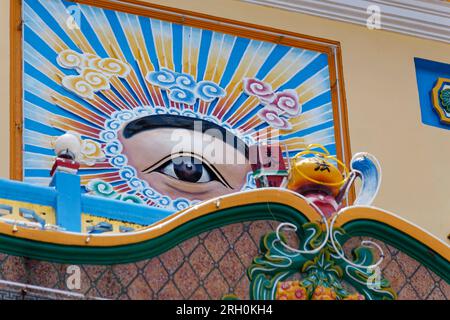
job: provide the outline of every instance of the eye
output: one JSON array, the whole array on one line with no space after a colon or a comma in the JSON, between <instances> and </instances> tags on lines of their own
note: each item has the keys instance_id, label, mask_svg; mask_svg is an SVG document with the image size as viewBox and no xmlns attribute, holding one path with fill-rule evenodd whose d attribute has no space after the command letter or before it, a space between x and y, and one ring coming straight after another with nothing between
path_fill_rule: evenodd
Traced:
<instances>
[{"instance_id":1,"label":"eye","mask_svg":"<svg viewBox=\"0 0 450 320\"><path fill-rule=\"evenodd\" d=\"M176 158L171 159L153 171L159 172L179 180L192 183L205 183L213 181L218 181L228 187L230 187L223 178L218 178L219 174L216 174L209 164L192 156L180 156Z\"/></svg>"},{"instance_id":2,"label":"eye","mask_svg":"<svg viewBox=\"0 0 450 320\"><path fill-rule=\"evenodd\" d=\"M194 183L201 182L208 182L212 181L212 175L206 167L196 159L192 157L183 156L170 160L166 163L156 170L172 177L180 180Z\"/></svg>"}]
</instances>

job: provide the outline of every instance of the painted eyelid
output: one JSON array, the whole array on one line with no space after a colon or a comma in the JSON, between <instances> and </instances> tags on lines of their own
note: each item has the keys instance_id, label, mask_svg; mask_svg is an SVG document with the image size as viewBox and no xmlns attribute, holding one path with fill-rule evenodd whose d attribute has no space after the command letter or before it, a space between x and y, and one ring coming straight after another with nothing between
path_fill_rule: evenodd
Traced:
<instances>
[{"instance_id":1,"label":"painted eyelid","mask_svg":"<svg viewBox=\"0 0 450 320\"><path fill-rule=\"evenodd\" d=\"M143 173L150 173L154 171L159 168L167 162L174 156L172 155L168 155L163 158L150 166L140 171Z\"/></svg>"},{"instance_id":2,"label":"painted eyelid","mask_svg":"<svg viewBox=\"0 0 450 320\"><path fill-rule=\"evenodd\" d=\"M196 158L196 159L201 161L201 163L206 163L207 166L211 169L212 165L206 160L205 160L193 153L187 152L177 152L179 153L170 154L166 156L152 165L146 168L141 171L143 173L150 173L156 170L161 168L164 164L165 166L169 160L172 160L179 157L188 156Z\"/></svg>"}]
</instances>

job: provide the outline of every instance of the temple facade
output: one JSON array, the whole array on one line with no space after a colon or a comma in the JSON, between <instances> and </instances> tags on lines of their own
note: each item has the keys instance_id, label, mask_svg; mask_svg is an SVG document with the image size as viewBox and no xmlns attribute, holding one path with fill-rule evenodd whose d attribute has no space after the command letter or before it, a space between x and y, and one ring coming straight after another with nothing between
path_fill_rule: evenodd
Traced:
<instances>
[{"instance_id":1,"label":"temple facade","mask_svg":"<svg viewBox=\"0 0 450 320\"><path fill-rule=\"evenodd\" d=\"M0 299L53 299L320 300L448 300L450 296L450 229L449 172L444 165L450 157L450 6L447 2L399 1L379 6L358 0L351 6L338 1L316 2L307 1L165 0L92 1L88 0L11 0L1 2L0 65L5 72L0 78L1 113L0 146L4 151L0 156Z\"/></svg>"}]
</instances>

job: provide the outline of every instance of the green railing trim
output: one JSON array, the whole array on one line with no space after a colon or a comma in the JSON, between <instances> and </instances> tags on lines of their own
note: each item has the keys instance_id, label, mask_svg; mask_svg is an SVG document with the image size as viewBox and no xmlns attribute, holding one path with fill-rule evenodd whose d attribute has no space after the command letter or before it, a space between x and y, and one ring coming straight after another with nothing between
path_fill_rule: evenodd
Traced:
<instances>
[{"instance_id":1,"label":"green railing trim","mask_svg":"<svg viewBox=\"0 0 450 320\"><path fill-rule=\"evenodd\" d=\"M7 254L60 263L105 265L129 263L152 258L167 251L186 240L207 231L234 223L261 220L273 220L292 223L295 225L300 226L309 221L303 214L296 209L287 205L272 203L260 203L219 210L188 222L169 232L156 238L134 244L110 247L71 246L39 242L6 235L0 235L0 251ZM450 262L440 255L419 241L404 233L384 223L365 219L351 221L342 226L349 236L367 236L377 239L393 246L409 255L450 283ZM304 236L299 234L300 238Z\"/></svg>"},{"instance_id":2,"label":"green railing trim","mask_svg":"<svg viewBox=\"0 0 450 320\"><path fill-rule=\"evenodd\" d=\"M0 251L7 254L60 263L83 264L94 264L103 265L129 263L152 258L167 251L186 240L207 231L227 225L240 222L260 220L268 220L287 221L300 226L308 221L306 217L294 208L285 205L270 203L261 203L220 210L190 221L167 233L156 238L134 244L110 247L71 246L39 242L6 235L0 235Z\"/></svg>"},{"instance_id":3,"label":"green railing trim","mask_svg":"<svg viewBox=\"0 0 450 320\"><path fill-rule=\"evenodd\" d=\"M448 283L450 284L450 262L438 253L414 238L405 233L382 222L365 219L353 220L343 225L342 227L350 237L355 236L362 236L371 237L390 245L403 252L416 260L434 272Z\"/></svg>"}]
</instances>

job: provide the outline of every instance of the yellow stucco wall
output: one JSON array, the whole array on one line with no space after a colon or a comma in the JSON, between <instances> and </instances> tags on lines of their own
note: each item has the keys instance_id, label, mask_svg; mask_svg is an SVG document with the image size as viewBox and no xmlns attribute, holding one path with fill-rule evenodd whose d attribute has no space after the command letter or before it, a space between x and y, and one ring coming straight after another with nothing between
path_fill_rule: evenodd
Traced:
<instances>
[{"instance_id":1,"label":"yellow stucco wall","mask_svg":"<svg viewBox=\"0 0 450 320\"><path fill-rule=\"evenodd\" d=\"M4 178L9 176L9 71L9 59L10 55L9 50L9 42L10 38L9 31L9 1L0 1L0 77L0 177Z\"/></svg>"},{"instance_id":2,"label":"yellow stucco wall","mask_svg":"<svg viewBox=\"0 0 450 320\"><path fill-rule=\"evenodd\" d=\"M375 202L376 206L392 211L433 233L448 243L447 236L450 232L450 171L447 164L450 159L450 131L423 125L421 121L413 58L419 57L442 62L450 63L450 45L384 31L372 31L363 27L241 2L232 0L191 0L187 1L171 0L146 0L146 1L277 28L340 41L342 46L344 72L352 152L365 151L371 152L380 160L383 171L383 180L381 190ZM0 5L0 76L0 151L0 177L8 177L9 111L9 4L7 0L1 0Z\"/></svg>"}]
</instances>

